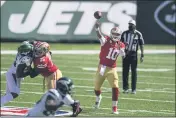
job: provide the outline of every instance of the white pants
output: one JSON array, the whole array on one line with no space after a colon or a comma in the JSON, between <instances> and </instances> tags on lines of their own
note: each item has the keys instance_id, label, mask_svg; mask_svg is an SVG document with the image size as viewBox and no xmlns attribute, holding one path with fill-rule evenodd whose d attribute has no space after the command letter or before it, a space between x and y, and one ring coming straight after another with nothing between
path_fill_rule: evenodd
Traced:
<instances>
[{"instance_id":1,"label":"white pants","mask_svg":"<svg viewBox=\"0 0 176 118\"><path fill-rule=\"evenodd\" d=\"M37 104L32 108L30 109L27 115L29 117L41 117L44 116L42 117L46 116L45 117L47 116L43 114L45 113L43 113L45 109L46 108L42 106L44 105L38 104Z\"/></svg>"},{"instance_id":2,"label":"white pants","mask_svg":"<svg viewBox=\"0 0 176 118\"><path fill-rule=\"evenodd\" d=\"M21 80L25 78L18 78L17 80L16 75L16 67L14 67L13 63L10 69L9 67L9 69L6 74L6 93L5 95L1 97L1 106L2 106L10 101L14 99L14 96L13 98L12 93L14 93L18 95L20 94L20 88Z\"/></svg>"}]
</instances>

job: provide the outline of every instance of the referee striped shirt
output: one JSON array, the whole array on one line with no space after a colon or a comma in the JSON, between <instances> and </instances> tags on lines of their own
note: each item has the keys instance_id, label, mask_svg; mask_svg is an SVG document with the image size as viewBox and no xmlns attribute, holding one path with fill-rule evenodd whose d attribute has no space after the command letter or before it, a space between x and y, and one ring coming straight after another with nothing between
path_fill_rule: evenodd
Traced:
<instances>
[{"instance_id":1,"label":"referee striped shirt","mask_svg":"<svg viewBox=\"0 0 176 118\"><path fill-rule=\"evenodd\" d=\"M125 49L127 50L125 51L133 51L137 52L138 48L138 45L144 45L144 40L142 34L137 30L136 30L133 32L132 32L128 30L126 31L125 31L122 33L121 40L123 43L127 44Z\"/></svg>"}]
</instances>

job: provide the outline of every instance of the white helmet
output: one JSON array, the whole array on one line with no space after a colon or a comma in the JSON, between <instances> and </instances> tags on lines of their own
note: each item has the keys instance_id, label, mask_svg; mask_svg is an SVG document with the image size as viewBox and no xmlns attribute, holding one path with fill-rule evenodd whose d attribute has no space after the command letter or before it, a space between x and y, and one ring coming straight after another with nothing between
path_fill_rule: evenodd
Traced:
<instances>
[{"instance_id":1,"label":"white helmet","mask_svg":"<svg viewBox=\"0 0 176 118\"><path fill-rule=\"evenodd\" d=\"M111 29L110 35L113 41L115 41L115 42L121 39L121 36L122 32L119 27L115 27Z\"/></svg>"},{"instance_id":2,"label":"white helmet","mask_svg":"<svg viewBox=\"0 0 176 118\"><path fill-rule=\"evenodd\" d=\"M130 24L132 24L136 26L136 21L135 20L131 20L127 23Z\"/></svg>"}]
</instances>

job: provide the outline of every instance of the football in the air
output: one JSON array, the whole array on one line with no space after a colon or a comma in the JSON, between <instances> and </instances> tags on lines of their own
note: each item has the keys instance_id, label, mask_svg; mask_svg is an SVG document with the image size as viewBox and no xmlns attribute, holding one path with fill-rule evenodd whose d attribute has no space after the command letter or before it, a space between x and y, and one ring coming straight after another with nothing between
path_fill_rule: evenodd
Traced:
<instances>
[{"instance_id":1,"label":"football in the air","mask_svg":"<svg viewBox=\"0 0 176 118\"><path fill-rule=\"evenodd\" d=\"M96 11L94 14L94 16L96 19L100 19L102 17L102 13L100 11Z\"/></svg>"}]
</instances>

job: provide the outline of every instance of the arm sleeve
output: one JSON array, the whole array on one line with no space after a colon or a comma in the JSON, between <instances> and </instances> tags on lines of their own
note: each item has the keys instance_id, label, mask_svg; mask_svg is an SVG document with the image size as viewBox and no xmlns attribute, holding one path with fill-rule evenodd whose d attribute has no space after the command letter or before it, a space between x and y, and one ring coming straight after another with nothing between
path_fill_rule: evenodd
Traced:
<instances>
[{"instance_id":1,"label":"arm sleeve","mask_svg":"<svg viewBox=\"0 0 176 118\"><path fill-rule=\"evenodd\" d=\"M124 57L125 55L125 44L121 42L120 43L120 56Z\"/></svg>"},{"instance_id":2,"label":"arm sleeve","mask_svg":"<svg viewBox=\"0 0 176 118\"><path fill-rule=\"evenodd\" d=\"M100 41L102 47L105 43L106 41L106 38L103 36L99 39Z\"/></svg>"},{"instance_id":3,"label":"arm sleeve","mask_svg":"<svg viewBox=\"0 0 176 118\"><path fill-rule=\"evenodd\" d=\"M101 46L103 46L105 44L106 40L106 37L105 39L104 34L103 36L99 28L97 28L96 31L98 38L100 41Z\"/></svg>"},{"instance_id":4,"label":"arm sleeve","mask_svg":"<svg viewBox=\"0 0 176 118\"><path fill-rule=\"evenodd\" d=\"M33 78L39 75L40 74L35 68L31 68L30 73L29 74L31 78Z\"/></svg>"},{"instance_id":5,"label":"arm sleeve","mask_svg":"<svg viewBox=\"0 0 176 118\"><path fill-rule=\"evenodd\" d=\"M74 101L68 93L63 99L64 104L70 106L74 103Z\"/></svg>"},{"instance_id":6,"label":"arm sleeve","mask_svg":"<svg viewBox=\"0 0 176 118\"><path fill-rule=\"evenodd\" d=\"M24 63L22 64L20 64L17 66L16 73L17 78L22 78L28 76L30 72L29 73L30 70L25 71L27 72L23 71L27 68L28 68L26 64ZM29 68L30 68L30 67L29 66Z\"/></svg>"}]
</instances>

